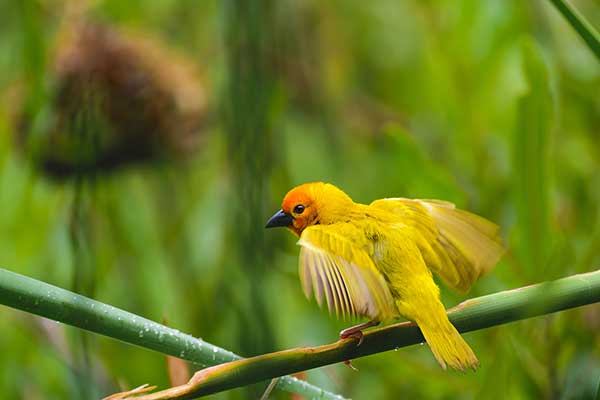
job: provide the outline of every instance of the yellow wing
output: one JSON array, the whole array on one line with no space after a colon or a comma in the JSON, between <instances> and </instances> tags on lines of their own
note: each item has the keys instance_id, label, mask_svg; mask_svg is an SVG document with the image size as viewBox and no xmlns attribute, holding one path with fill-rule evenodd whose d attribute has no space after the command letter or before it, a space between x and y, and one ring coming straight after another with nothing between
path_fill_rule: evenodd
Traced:
<instances>
[{"instance_id":1,"label":"yellow wing","mask_svg":"<svg viewBox=\"0 0 600 400\"><path fill-rule=\"evenodd\" d=\"M340 223L328 225L315 225L304 230L298 243L301 247L299 262L299 270L303 288L307 298L313 292L318 304L322 305L324 297L330 312L335 311L336 315L349 316L366 316L374 320L385 320L392 319L396 314L394 303L384 278L377 269L367 251L356 244L365 242L364 233L352 223Z\"/></svg>"},{"instance_id":2,"label":"yellow wing","mask_svg":"<svg viewBox=\"0 0 600 400\"><path fill-rule=\"evenodd\" d=\"M388 211L402 217L404 224L415 229L415 240L428 267L434 272L449 286L462 292L466 292L479 277L486 273L494 267L504 252L498 233L499 227L486 219L465 211L456 209L454 204L437 200L425 200L398 198L375 200L370 206Z\"/></svg>"}]
</instances>

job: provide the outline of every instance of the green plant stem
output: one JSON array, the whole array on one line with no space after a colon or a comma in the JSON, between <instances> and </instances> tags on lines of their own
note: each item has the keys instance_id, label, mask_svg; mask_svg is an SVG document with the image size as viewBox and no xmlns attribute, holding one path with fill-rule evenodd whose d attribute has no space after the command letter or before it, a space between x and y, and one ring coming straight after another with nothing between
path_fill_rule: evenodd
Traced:
<instances>
[{"instance_id":1,"label":"green plant stem","mask_svg":"<svg viewBox=\"0 0 600 400\"><path fill-rule=\"evenodd\" d=\"M190 399L250 384L283 375L319 367L343 361L416 344L424 341L422 334L417 326L409 322L405 322L366 332L362 344L357 348L355 339L347 339L331 344L310 348L297 348L235 361L198 371L184 389L178 387L135 398L141 400ZM600 270L594 272L572 276L558 280L539 284L471 299L450 310L449 315L451 321L460 332L469 332L523 319L543 315L600 301ZM115 399L129 398L126 396Z\"/></svg>"},{"instance_id":2,"label":"green plant stem","mask_svg":"<svg viewBox=\"0 0 600 400\"><path fill-rule=\"evenodd\" d=\"M209 366L240 359L240 356L189 335L134 314L37 280L0 268L0 304L41 316L155 351L184 359L203 366ZM309 398L337 399L342 398L291 376L280 379L277 387L283 390L300 394Z\"/></svg>"},{"instance_id":3,"label":"green plant stem","mask_svg":"<svg viewBox=\"0 0 600 400\"><path fill-rule=\"evenodd\" d=\"M595 55L600 62L600 35L593 27L578 11L564 0L550 0L553 4L563 16L578 33Z\"/></svg>"}]
</instances>

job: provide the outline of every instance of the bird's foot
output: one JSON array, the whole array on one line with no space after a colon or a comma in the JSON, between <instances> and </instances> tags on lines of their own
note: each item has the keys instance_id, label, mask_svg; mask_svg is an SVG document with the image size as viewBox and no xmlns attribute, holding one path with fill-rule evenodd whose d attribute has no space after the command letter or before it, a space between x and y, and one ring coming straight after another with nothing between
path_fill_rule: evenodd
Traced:
<instances>
[{"instance_id":1,"label":"bird's foot","mask_svg":"<svg viewBox=\"0 0 600 400\"><path fill-rule=\"evenodd\" d=\"M340 332L339 337L341 339L354 338L358 340L356 347L358 347L362 344L364 337L364 335L362 331L362 327L363 326L360 325L352 327L343 330Z\"/></svg>"},{"instance_id":2,"label":"bird's foot","mask_svg":"<svg viewBox=\"0 0 600 400\"><path fill-rule=\"evenodd\" d=\"M358 347L362 344L364 337L362 330L379 324L379 322L373 321L368 322L347 328L341 331L339 335L340 339L341 340L349 338L354 338L358 340L356 347ZM345 360L344 364L353 370L358 372L358 369L352 365L351 360Z\"/></svg>"},{"instance_id":3,"label":"bird's foot","mask_svg":"<svg viewBox=\"0 0 600 400\"><path fill-rule=\"evenodd\" d=\"M358 339L357 347L361 345L363 341L364 335L362 330L371 327L376 326L380 323L377 321L370 321L365 323L364 323L347 328L341 331L339 335L340 339L353 338Z\"/></svg>"},{"instance_id":4,"label":"bird's foot","mask_svg":"<svg viewBox=\"0 0 600 400\"><path fill-rule=\"evenodd\" d=\"M340 333L340 339L354 338L358 339L357 347L361 345L364 337L364 335L360 329L362 327L358 326L342 330ZM359 370L352 364L351 360L345 360L344 363L346 366L355 371Z\"/></svg>"}]
</instances>

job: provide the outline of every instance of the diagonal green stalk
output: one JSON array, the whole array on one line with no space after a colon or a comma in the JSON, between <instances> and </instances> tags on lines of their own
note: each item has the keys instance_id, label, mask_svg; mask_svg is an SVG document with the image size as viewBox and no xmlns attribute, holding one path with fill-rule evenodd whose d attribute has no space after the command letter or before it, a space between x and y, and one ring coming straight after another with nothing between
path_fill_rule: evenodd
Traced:
<instances>
[{"instance_id":1,"label":"diagonal green stalk","mask_svg":"<svg viewBox=\"0 0 600 400\"><path fill-rule=\"evenodd\" d=\"M550 0L557 9L569 23L577 32L594 54L600 62L600 35L593 27L577 10L564 0Z\"/></svg>"},{"instance_id":2,"label":"diagonal green stalk","mask_svg":"<svg viewBox=\"0 0 600 400\"><path fill-rule=\"evenodd\" d=\"M189 335L134 314L52 285L0 268L0 304L41 316L142 347L184 359L203 366L210 366L241 359L240 356ZM277 387L283 390L300 394L309 398L332 399L341 399L341 397L292 377L284 377L278 381Z\"/></svg>"},{"instance_id":3,"label":"diagonal green stalk","mask_svg":"<svg viewBox=\"0 0 600 400\"><path fill-rule=\"evenodd\" d=\"M409 322L405 322L366 332L362 343L358 348L354 339L348 339L331 344L310 348L292 349L226 363L199 371L186 385L135 398L141 400L190 399L250 384L283 375L319 367L349 359L361 357L423 342L423 337L417 326ZM450 310L449 315L451 321L460 332L469 332L523 319L543 315L600 301L600 270L594 272L576 275L557 280L471 299ZM124 396L113 399L125 399L130 397Z\"/></svg>"}]
</instances>

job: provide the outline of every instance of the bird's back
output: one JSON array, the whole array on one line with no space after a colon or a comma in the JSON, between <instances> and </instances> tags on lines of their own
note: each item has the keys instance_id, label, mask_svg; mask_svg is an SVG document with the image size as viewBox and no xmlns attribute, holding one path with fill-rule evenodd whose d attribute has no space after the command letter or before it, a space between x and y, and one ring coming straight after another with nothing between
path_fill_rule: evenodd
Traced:
<instances>
[{"instance_id":1,"label":"bird's back","mask_svg":"<svg viewBox=\"0 0 600 400\"><path fill-rule=\"evenodd\" d=\"M403 232L394 234L395 240L390 241L389 246L399 245L408 248L404 242L408 240L413 241L428 268L438 275L448 286L465 293L478 278L493 268L504 251L498 235L498 226L481 217L456 208L452 203L435 200L416 200L400 198L388 199L376 200L367 207L376 217L378 229ZM390 214L396 216L396 220L390 217Z\"/></svg>"}]
</instances>

